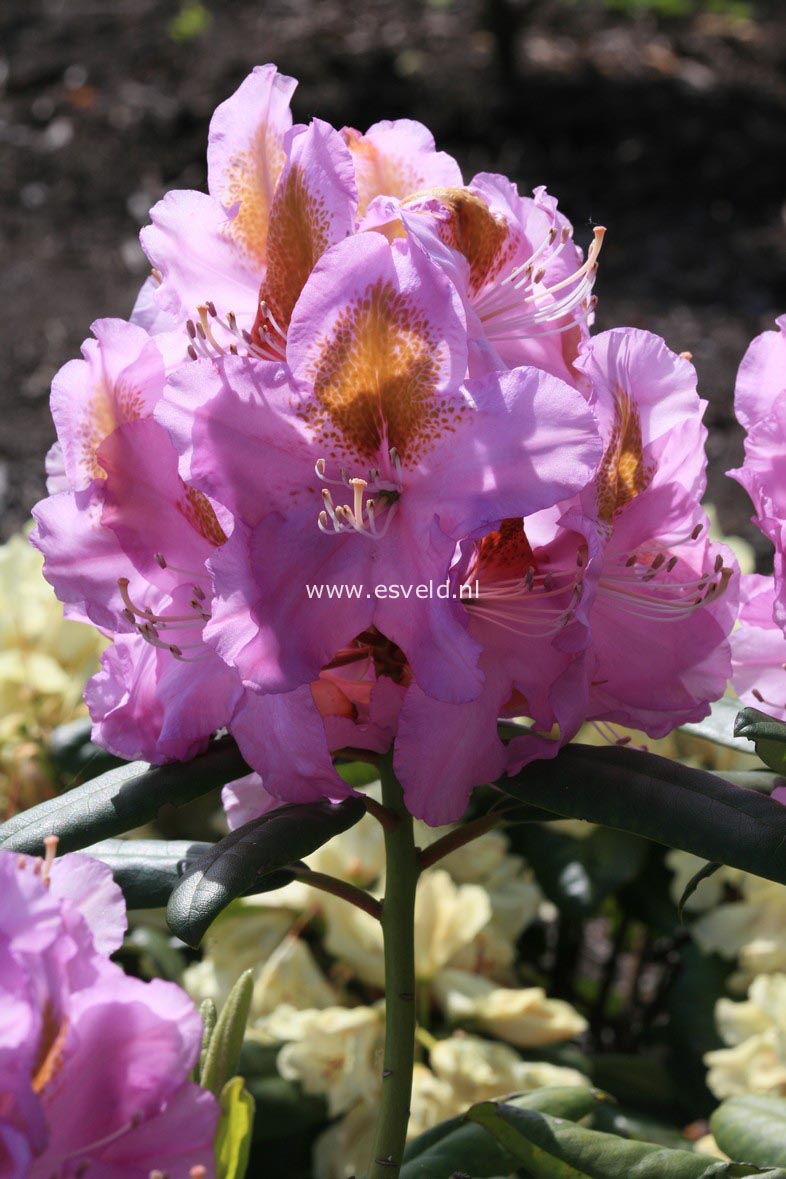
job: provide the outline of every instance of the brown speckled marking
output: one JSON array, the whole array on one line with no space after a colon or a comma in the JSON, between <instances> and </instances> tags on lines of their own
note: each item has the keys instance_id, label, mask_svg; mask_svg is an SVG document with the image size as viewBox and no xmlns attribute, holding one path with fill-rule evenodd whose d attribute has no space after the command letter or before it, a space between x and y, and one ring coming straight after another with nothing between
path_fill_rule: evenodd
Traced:
<instances>
[{"instance_id":1,"label":"brown speckled marking","mask_svg":"<svg viewBox=\"0 0 786 1179\"><path fill-rule=\"evenodd\" d=\"M469 294L476 295L497 276L504 265L512 256L516 248L516 239L503 219L495 217L482 199L465 188L443 188L420 193L412 200L435 197L450 211L449 220L439 222L439 231L443 241L463 254L469 263Z\"/></svg>"},{"instance_id":2,"label":"brown speckled marking","mask_svg":"<svg viewBox=\"0 0 786 1179\"><path fill-rule=\"evenodd\" d=\"M642 434L639 412L631 395L618 388L614 394L615 409L614 424L596 479L598 509L601 520L610 525L614 515L649 486L654 473L654 467L644 465Z\"/></svg>"},{"instance_id":3,"label":"brown speckled marking","mask_svg":"<svg viewBox=\"0 0 786 1179\"><path fill-rule=\"evenodd\" d=\"M310 190L302 169L294 164L276 191L271 211L268 239L268 270L260 292L260 298L266 302L280 327L285 331L289 324L293 308L313 268L330 243L331 218L326 205L317 192Z\"/></svg>"},{"instance_id":4,"label":"brown speckled marking","mask_svg":"<svg viewBox=\"0 0 786 1179\"><path fill-rule=\"evenodd\" d=\"M111 394L104 385L99 385L79 429L79 449L82 463L91 478L106 478L106 471L100 466L96 452L103 442L119 425L138 420L143 415L143 396L138 389L119 386Z\"/></svg>"},{"instance_id":5,"label":"brown speckled marking","mask_svg":"<svg viewBox=\"0 0 786 1179\"><path fill-rule=\"evenodd\" d=\"M498 579L524 576L527 569L535 564L533 551L525 534L521 518L505 518L498 529L486 535L480 542L478 548L476 566L480 579L491 583Z\"/></svg>"},{"instance_id":6,"label":"brown speckled marking","mask_svg":"<svg viewBox=\"0 0 786 1179\"><path fill-rule=\"evenodd\" d=\"M192 487L185 486L185 498L178 501L177 508L192 527L206 540L211 544L217 547L225 543L227 538L209 501L203 493Z\"/></svg>"},{"instance_id":7,"label":"brown speckled marking","mask_svg":"<svg viewBox=\"0 0 786 1179\"><path fill-rule=\"evenodd\" d=\"M327 457L374 459L395 445L403 463L414 464L443 434L454 431L465 406L463 402L434 394L439 374L437 344L427 317L408 296L396 290L392 284L379 279L339 314L329 338L315 345L310 375L314 388L314 401L306 405L301 414L321 435Z\"/></svg>"},{"instance_id":8,"label":"brown speckled marking","mask_svg":"<svg viewBox=\"0 0 786 1179\"><path fill-rule=\"evenodd\" d=\"M222 193L222 201L228 207L239 203L237 215L225 223L224 232L249 257L261 267L265 265L271 195L282 172L285 160L279 132L263 124L258 130L247 151L235 154L228 165L225 187Z\"/></svg>"}]
</instances>

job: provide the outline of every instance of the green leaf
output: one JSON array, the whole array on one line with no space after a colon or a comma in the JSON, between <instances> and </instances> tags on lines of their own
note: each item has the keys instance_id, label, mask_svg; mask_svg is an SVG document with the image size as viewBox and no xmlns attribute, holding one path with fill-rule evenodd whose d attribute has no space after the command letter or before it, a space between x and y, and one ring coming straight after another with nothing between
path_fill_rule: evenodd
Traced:
<instances>
[{"instance_id":1,"label":"green leaf","mask_svg":"<svg viewBox=\"0 0 786 1179\"><path fill-rule=\"evenodd\" d=\"M253 1132L255 1104L254 1099L245 1087L243 1077L237 1076L227 1082L221 1091L220 1102L222 1113L219 1123L215 1143L216 1167L216 1179L244 1179L248 1164Z\"/></svg>"},{"instance_id":2,"label":"green leaf","mask_svg":"<svg viewBox=\"0 0 786 1179\"><path fill-rule=\"evenodd\" d=\"M638 1111L609 1103L598 1107L593 1113L590 1128L614 1134L623 1138L658 1144L672 1148L687 1149L689 1145L682 1133L672 1125L643 1114Z\"/></svg>"},{"instance_id":3,"label":"green leaf","mask_svg":"<svg viewBox=\"0 0 786 1179\"><path fill-rule=\"evenodd\" d=\"M334 836L354 825L366 813L362 800L355 796L337 804L326 801L285 805L245 824L211 847L207 853L192 865L172 892L167 909L167 919L173 932L190 946L197 947L206 930L224 908L234 899L259 886L260 878L284 868L314 851Z\"/></svg>"},{"instance_id":4,"label":"green leaf","mask_svg":"<svg viewBox=\"0 0 786 1179\"><path fill-rule=\"evenodd\" d=\"M578 840L548 829L524 827L512 836L517 849L524 854L545 894L567 916L580 920L595 914L609 895L635 878L644 866L648 852L647 843L624 832L599 828L583 839Z\"/></svg>"},{"instance_id":5,"label":"green leaf","mask_svg":"<svg viewBox=\"0 0 786 1179\"><path fill-rule=\"evenodd\" d=\"M243 972L236 981L223 1007L210 1037L200 1071L200 1084L218 1096L228 1081L236 1075L253 993L253 973L250 969Z\"/></svg>"},{"instance_id":6,"label":"green leaf","mask_svg":"<svg viewBox=\"0 0 786 1179\"><path fill-rule=\"evenodd\" d=\"M762 794L730 784L715 775L690 768L661 757L630 748L567 745L555 759L535 762L513 778L499 780L499 788L523 801L547 808L563 817L578 818L636 834L671 847L688 851L706 860L726 864L786 884L786 808Z\"/></svg>"},{"instance_id":7,"label":"green leaf","mask_svg":"<svg viewBox=\"0 0 786 1179\"><path fill-rule=\"evenodd\" d=\"M104 863L111 869L116 882L122 890L129 909L150 908L165 906L173 889L187 867L205 853L212 845L206 842L121 839L109 839L84 848L84 853Z\"/></svg>"},{"instance_id":8,"label":"green leaf","mask_svg":"<svg viewBox=\"0 0 786 1179\"><path fill-rule=\"evenodd\" d=\"M212 1037L216 1028L218 1017L217 1009L214 1000L207 998L200 1003L199 1011L203 1026L203 1032L199 1058L194 1071L194 1079L198 1084L201 1080L202 1073Z\"/></svg>"},{"instance_id":9,"label":"green leaf","mask_svg":"<svg viewBox=\"0 0 786 1179\"><path fill-rule=\"evenodd\" d=\"M531 1179L634 1179L729 1179L741 1179L746 1176L766 1175L768 1179L786 1179L786 1171L772 1169L763 1171L745 1164L727 1163L687 1150L674 1150L584 1128L539 1112L514 1107L506 1103L484 1102L469 1109L467 1117L487 1129L527 1172Z\"/></svg>"},{"instance_id":10,"label":"green leaf","mask_svg":"<svg viewBox=\"0 0 786 1179\"><path fill-rule=\"evenodd\" d=\"M731 1157L744 1159L761 1166L786 1166L786 1099L772 1096L749 1095L728 1098L712 1115L710 1121L711 1130L722 1150Z\"/></svg>"},{"instance_id":11,"label":"green leaf","mask_svg":"<svg viewBox=\"0 0 786 1179\"><path fill-rule=\"evenodd\" d=\"M754 708L745 708L738 714L735 724L735 736L746 738L754 743L757 755L770 768L780 774L786 772L786 723L777 720Z\"/></svg>"},{"instance_id":12,"label":"green leaf","mask_svg":"<svg viewBox=\"0 0 786 1179\"><path fill-rule=\"evenodd\" d=\"M479 1126L468 1122L463 1115L451 1119L423 1133L407 1145L400 1179L449 1179L455 1171L467 1172L475 1179L491 1179L495 1176L509 1174L516 1166L516 1158L497 1143ZM611 1100L597 1090L575 1086L571 1087L549 1087L506 1100L514 1107L547 1112L554 1116L574 1121L589 1115L601 1104Z\"/></svg>"},{"instance_id":13,"label":"green leaf","mask_svg":"<svg viewBox=\"0 0 786 1179\"><path fill-rule=\"evenodd\" d=\"M59 853L82 849L92 843L113 837L153 820L165 805L181 806L213 789L247 773L248 769L235 744L227 737L212 743L207 752L187 763L173 763L154 768L143 762L130 763L102 775L62 795L23 812L9 820L0 829L0 845L3 849L37 855L43 854L45 836L52 834L59 836Z\"/></svg>"},{"instance_id":14,"label":"green leaf","mask_svg":"<svg viewBox=\"0 0 786 1179\"><path fill-rule=\"evenodd\" d=\"M678 902L677 907L677 911L680 922L684 922L684 909L688 901L693 895L701 883L718 872L722 866L720 863L706 863L692 876L686 885Z\"/></svg>"},{"instance_id":15,"label":"green leaf","mask_svg":"<svg viewBox=\"0 0 786 1179\"><path fill-rule=\"evenodd\" d=\"M102 861L111 868L115 880L123 892L128 909L140 909L166 906L173 890L183 877L184 873L216 845L207 842L116 839L103 841L84 849L84 853ZM250 892L255 893L269 891L288 884L293 877L291 872L284 870L266 875L252 885Z\"/></svg>"}]
</instances>

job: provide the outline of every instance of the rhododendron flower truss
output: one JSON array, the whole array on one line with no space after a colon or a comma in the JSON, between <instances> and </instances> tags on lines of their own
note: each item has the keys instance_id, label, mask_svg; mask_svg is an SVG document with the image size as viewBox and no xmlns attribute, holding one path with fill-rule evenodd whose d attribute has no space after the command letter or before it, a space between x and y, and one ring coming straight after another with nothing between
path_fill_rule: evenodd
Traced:
<instances>
[{"instance_id":1,"label":"rhododendron flower truss","mask_svg":"<svg viewBox=\"0 0 786 1179\"><path fill-rule=\"evenodd\" d=\"M269 358L282 356L292 310L308 275L325 250L356 230L357 218L380 193L400 197L432 185L461 185L459 166L447 154L435 151L433 139L425 127L409 120L379 122L363 134L349 127L339 132L320 120L293 127L289 103L297 83L269 66L257 67L212 117L208 150L208 195L190 191L172 192L151 211L152 226L142 232L142 241L155 270L144 312L150 318L156 305L189 329L192 355L236 351Z\"/></svg>"},{"instance_id":2,"label":"rhododendron flower truss","mask_svg":"<svg viewBox=\"0 0 786 1179\"><path fill-rule=\"evenodd\" d=\"M364 233L337 245L321 259L302 291L288 331L286 368L233 357L184 367L171 381L157 413L182 453L185 478L229 508L238 520L231 538L210 560L217 595L206 638L252 687L281 692L314 679L338 650L372 625L402 650L423 690L443 699L467 700L477 695L483 679L476 666L479 651L455 602L408 597L396 602L374 592L377 585L414 585L446 579L458 541L502 519L546 508L585 485L601 454L591 412L575 389L536 369L518 369L464 383L467 355L464 315L454 288L417 247ZM362 586L355 598L337 587Z\"/></svg>"},{"instance_id":3,"label":"rhododendron flower truss","mask_svg":"<svg viewBox=\"0 0 786 1179\"><path fill-rule=\"evenodd\" d=\"M786 315L777 321L778 331L764 332L751 343L740 366L735 395L735 407L738 419L747 432L745 443L745 460L742 469L729 472L747 491L754 505L756 522L761 530L774 544L775 597L773 603L774 618L782 629L786 629L786 446Z\"/></svg>"},{"instance_id":4,"label":"rhododendron flower truss","mask_svg":"<svg viewBox=\"0 0 786 1179\"><path fill-rule=\"evenodd\" d=\"M556 200L540 187L532 197L522 197L511 182L499 175L479 174L464 188L434 188L399 201L381 198L371 207L366 223L395 238L404 229L454 281L464 300L474 347L470 359L477 370L531 364L573 381L573 366L581 341L587 338L595 304L592 292L605 229L597 227L586 260L572 239L572 226L558 210Z\"/></svg>"},{"instance_id":5,"label":"rhododendron flower truss","mask_svg":"<svg viewBox=\"0 0 786 1179\"><path fill-rule=\"evenodd\" d=\"M164 1172L174 1179L189 1179L192 1171L207 1179L214 1174L213 1139L220 1110L213 1096L187 1080L200 1049L202 1025L194 1005L177 986L158 980L148 983L129 977L105 956L119 947L126 926L124 902L108 868L85 856L71 855L53 863L0 851L0 879L4 900L0 921L0 1157L3 1175L20 1179L49 1179L90 1173L128 1179Z\"/></svg>"}]
</instances>

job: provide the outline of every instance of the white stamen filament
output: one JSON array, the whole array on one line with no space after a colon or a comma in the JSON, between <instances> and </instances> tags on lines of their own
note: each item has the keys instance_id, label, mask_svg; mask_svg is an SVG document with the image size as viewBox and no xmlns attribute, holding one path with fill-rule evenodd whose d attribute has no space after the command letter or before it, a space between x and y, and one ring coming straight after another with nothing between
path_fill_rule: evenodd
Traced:
<instances>
[{"instance_id":1,"label":"white stamen filament","mask_svg":"<svg viewBox=\"0 0 786 1179\"><path fill-rule=\"evenodd\" d=\"M387 509L380 524L376 515L380 507L380 494L393 493L397 496L402 492L403 474L400 457L395 447L391 447L389 453L395 481L383 480L379 468L370 469L368 480L358 477L350 477L344 467L340 467L340 479L335 479L326 475L326 460L322 457L315 462L315 471L321 482L329 485L349 488L352 493L352 506L334 503L333 497L327 486L322 488L323 509L318 514L317 522L320 530L329 535L353 531L374 540L384 538L398 509L395 502L387 502Z\"/></svg>"},{"instance_id":2,"label":"white stamen filament","mask_svg":"<svg viewBox=\"0 0 786 1179\"><path fill-rule=\"evenodd\" d=\"M561 231L559 244L547 258L547 264L533 273L533 262L553 244L557 232L553 227L528 260L481 294L475 301L475 309L491 338L501 340L560 333L590 314L594 305L590 298L597 271L597 261L606 229L597 227L585 261L575 272L550 287L534 290L545 275L547 266L558 256L570 238L567 226ZM543 331L538 330L541 325L558 325ZM567 292L555 301L555 295L562 291ZM520 293L528 288L528 294Z\"/></svg>"}]
</instances>

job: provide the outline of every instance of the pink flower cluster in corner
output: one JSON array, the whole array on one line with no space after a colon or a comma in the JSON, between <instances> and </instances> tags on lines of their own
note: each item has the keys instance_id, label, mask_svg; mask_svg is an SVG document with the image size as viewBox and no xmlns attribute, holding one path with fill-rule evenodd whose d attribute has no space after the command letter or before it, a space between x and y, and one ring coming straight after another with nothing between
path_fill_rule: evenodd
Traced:
<instances>
[{"instance_id":1,"label":"pink flower cluster in corner","mask_svg":"<svg viewBox=\"0 0 786 1179\"><path fill-rule=\"evenodd\" d=\"M214 1175L213 1140L220 1110L213 1096L187 1079L200 1050L202 1025L193 1003L176 985L158 980L147 983L127 975L107 956L119 947L126 927L125 904L108 868L87 856L71 854L51 862L0 850L0 889L4 898L0 918L0 1174L9 1179L66 1179L87 1174L115 1179L147 1179L152 1173L165 1173L172 1179L209 1179Z\"/></svg>"},{"instance_id":2,"label":"pink flower cluster in corner","mask_svg":"<svg viewBox=\"0 0 786 1179\"><path fill-rule=\"evenodd\" d=\"M786 721L786 498L786 315L777 321L778 330L764 332L751 342L739 369L735 398L736 416L746 431L744 465L730 474L747 490L755 509L754 521L774 545L774 579L752 574L741 578L740 626L733 636L733 683L744 704L758 708L770 715Z\"/></svg>"},{"instance_id":3,"label":"pink flower cluster in corner","mask_svg":"<svg viewBox=\"0 0 786 1179\"><path fill-rule=\"evenodd\" d=\"M87 693L97 740L122 755L159 761L197 754L217 728L227 727L272 796L298 801L350 792L331 764L336 749L394 750L395 766L412 813L437 825L460 817L473 787L557 751L586 720L635 725L656 736L704 715L726 686L735 601L730 554L709 542L701 500L705 477L703 410L691 364L649 333L622 328L590 338L601 229L584 257L554 199L543 188L523 197L505 177L481 173L468 182L423 126L405 119L338 131L320 120L293 126L289 103L296 83L267 66L256 69L212 117L208 153L208 193L173 192L154 208L142 241L153 268L130 322L99 320L82 356L58 373L51 396L59 442L48 463L51 496L35 510L46 573L72 616L90 621L115 639ZM481 582L478 600L309 597L306 585L445 583ZM232 794L233 819L258 812L264 802L253 781ZM496 735L499 716L527 716L530 730L505 748Z\"/></svg>"}]
</instances>

